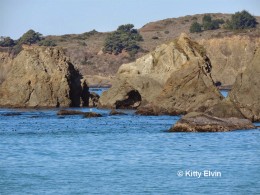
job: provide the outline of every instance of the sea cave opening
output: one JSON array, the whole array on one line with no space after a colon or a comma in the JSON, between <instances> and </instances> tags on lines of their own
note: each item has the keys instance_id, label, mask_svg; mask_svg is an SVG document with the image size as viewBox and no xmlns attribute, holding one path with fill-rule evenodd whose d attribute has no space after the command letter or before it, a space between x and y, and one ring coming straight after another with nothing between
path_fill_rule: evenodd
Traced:
<instances>
[{"instance_id":1,"label":"sea cave opening","mask_svg":"<svg viewBox=\"0 0 260 195\"><path fill-rule=\"evenodd\" d=\"M140 93L136 90L132 90L128 92L126 96L126 99L118 101L116 101L115 106L116 104L116 109L135 109L140 106L142 99Z\"/></svg>"}]
</instances>

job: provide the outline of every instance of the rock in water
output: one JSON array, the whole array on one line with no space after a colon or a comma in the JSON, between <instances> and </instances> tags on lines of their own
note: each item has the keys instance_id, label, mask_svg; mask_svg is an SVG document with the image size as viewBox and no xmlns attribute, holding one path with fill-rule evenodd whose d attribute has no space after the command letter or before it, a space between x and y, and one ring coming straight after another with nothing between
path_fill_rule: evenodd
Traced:
<instances>
[{"instance_id":1,"label":"rock in water","mask_svg":"<svg viewBox=\"0 0 260 195\"><path fill-rule=\"evenodd\" d=\"M57 113L57 115L84 115L85 113L85 112L74 110L59 110Z\"/></svg>"},{"instance_id":2,"label":"rock in water","mask_svg":"<svg viewBox=\"0 0 260 195\"><path fill-rule=\"evenodd\" d=\"M197 110L199 106L198 103L201 104L200 109L216 103L216 101L220 100L222 97L214 85L213 81L210 76L211 69L211 65L202 47L188 38L184 33L179 38L167 44L164 44L158 47L152 52L138 59L134 62L129 64L125 64L120 67L115 80L113 81L112 86L109 90L103 93L99 101L99 107L120 108L137 108L151 103L158 112L166 110L167 113L179 113L188 111L193 109ZM150 111L152 109L146 109ZM188 92L186 96L186 91Z\"/></svg>"},{"instance_id":3,"label":"rock in water","mask_svg":"<svg viewBox=\"0 0 260 195\"><path fill-rule=\"evenodd\" d=\"M57 48L39 47L31 46L33 47L24 48L13 61L12 68L4 81L0 87L0 106L21 107L59 107L80 106L81 93L82 89L80 80L81 76L79 73L69 61L62 50Z\"/></svg>"},{"instance_id":4,"label":"rock in water","mask_svg":"<svg viewBox=\"0 0 260 195\"><path fill-rule=\"evenodd\" d=\"M180 45L179 48L184 48L182 52L186 55L187 61L186 63L182 64L182 68L173 72L170 77L167 81L159 95L155 98L149 106L151 107L154 113L159 114L163 114L178 115L183 114L194 111L203 112L208 108L220 102L223 98L219 91L216 87L211 77L211 73L212 67L210 61L206 55L205 51L196 42L192 42L189 38L184 37L176 43ZM146 107L141 108L137 111L142 114L143 110L148 110L148 108Z\"/></svg>"},{"instance_id":5,"label":"rock in water","mask_svg":"<svg viewBox=\"0 0 260 195\"><path fill-rule=\"evenodd\" d=\"M114 109L112 109L109 114L110 115L126 115L126 113L118 111Z\"/></svg>"},{"instance_id":6,"label":"rock in water","mask_svg":"<svg viewBox=\"0 0 260 195\"><path fill-rule=\"evenodd\" d=\"M100 96L96 93L95 92L91 92L89 95L89 103L88 107L97 107Z\"/></svg>"},{"instance_id":7,"label":"rock in water","mask_svg":"<svg viewBox=\"0 0 260 195\"><path fill-rule=\"evenodd\" d=\"M98 113L92 112L85 112L83 116L85 117L83 118L91 118L98 117L102 117L102 115Z\"/></svg>"},{"instance_id":8,"label":"rock in water","mask_svg":"<svg viewBox=\"0 0 260 195\"><path fill-rule=\"evenodd\" d=\"M221 118L215 117L204 113L200 113L192 112L182 117L169 131L172 132L222 132L241 129L239 130L246 129L254 129L255 127L250 120L246 119L241 119L233 117L229 118Z\"/></svg>"},{"instance_id":9,"label":"rock in water","mask_svg":"<svg viewBox=\"0 0 260 195\"><path fill-rule=\"evenodd\" d=\"M260 121L260 92L259 88L260 84L260 49L258 49L255 53L254 58L251 63L242 74L238 75L235 84L234 84L230 93L229 96L230 101L234 103L244 116L246 118L251 120L252 121Z\"/></svg>"}]
</instances>

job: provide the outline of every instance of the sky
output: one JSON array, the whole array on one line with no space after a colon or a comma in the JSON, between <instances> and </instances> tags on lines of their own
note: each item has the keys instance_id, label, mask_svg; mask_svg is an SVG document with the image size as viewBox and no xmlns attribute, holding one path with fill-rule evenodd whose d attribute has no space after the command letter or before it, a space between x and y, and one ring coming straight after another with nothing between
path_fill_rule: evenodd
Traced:
<instances>
[{"instance_id":1,"label":"sky","mask_svg":"<svg viewBox=\"0 0 260 195\"><path fill-rule=\"evenodd\" d=\"M238 11L247 10L253 15L260 16L260 0L126 0L41 0L0 0L0 36L9 36L14 39L18 39L23 34L30 29L32 29L44 35L76 34L86 32L94 29L100 32L114 31L119 25L131 23L135 25L135 28L140 28L148 22L160 20L168 18L173 18L188 15L207 13L234 13Z\"/></svg>"}]
</instances>

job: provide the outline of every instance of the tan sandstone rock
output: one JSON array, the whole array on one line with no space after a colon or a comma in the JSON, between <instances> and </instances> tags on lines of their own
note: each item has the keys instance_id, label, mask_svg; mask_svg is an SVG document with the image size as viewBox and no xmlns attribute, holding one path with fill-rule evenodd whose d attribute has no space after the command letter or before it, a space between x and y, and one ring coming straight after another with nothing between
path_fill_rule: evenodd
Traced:
<instances>
[{"instance_id":1,"label":"tan sandstone rock","mask_svg":"<svg viewBox=\"0 0 260 195\"><path fill-rule=\"evenodd\" d=\"M0 86L0 106L23 107L57 107L80 106L82 88L81 85L81 76L61 50L57 48L51 48L30 46L32 47L24 48L12 62L12 67L4 81Z\"/></svg>"},{"instance_id":2,"label":"tan sandstone rock","mask_svg":"<svg viewBox=\"0 0 260 195\"><path fill-rule=\"evenodd\" d=\"M132 63L122 65L119 69L116 77L112 84L112 87L107 91L103 93L98 104L102 107L117 108L137 108L151 103L158 108L168 108L168 103L170 103L171 108L177 109L180 108L182 112L188 110L181 107L172 107L174 103L182 100L185 94L186 86L193 87L194 92L198 91L199 97L204 96L200 99L200 103L205 100L203 106L207 106L216 101L221 99L221 96L215 87L213 81L210 77L211 65L208 58L205 54L205 50L198 44L192 41L183 33L179 38L166 44L159 46L152 52L138 59ZM183 88L183 91L179 93L173 100L171 95L164 95L166 91L170 92L171 88ZM192 99L192 101L198 97L193 93L189 93L182 102L182 104L188 99ZM164 100L160 102L160 98L162 95ZM209 91L211 94L204 97ZM196 83L196 79L200 81L200 83ZM173 112L178 111L179 113L179 110L173 110ZM198 104L195 101L193 105ZM202 82L203 86L199 86ZM208 101L204 99L208 97ZM192 84L190 86L190 80Z\"/></svg>"},{"instance_id":3,"label":"tan sandstone rock","mask_svg":"<svg viewBox=\"0 0 260 195\"><path fill-rule=\"evenodd\" d=\"M232 86L235 82L237 75L242 73L250 63L254 57L254 50L260 46L260 38L258 37L243 36L239 35L235 35L229 37L215 38L198 40L198 43L204 46L207 52L207 54L211 61L213 67L212 74L214 81L220 81L224 85L228 86Z\"/></svg>"},{"instance_id":4,"label":"tan sandstone rock","mask_svg":"<svg viewBox=\"0 0 260 195\"><path fill-rule=\"evenodd\" d=\"M244 72L238 75L235 83L227 98L224 100L213 106L206 111L206 113L217 117L224 118L234 117L241 118L246 118L252 121L260 121L260 92L259 88L260 84L260 48L254 52L254 57L251 63L249 64Z\"/></svg>"},{"instance_id":5,"label":"tan sandstone rock","mask_svg":"<svg viewBox=\"0 0 260 195\"><path fill-rule=\"evenodd\" d=\"M234 130L252 129L256 128L249 119L242 119L233 117L227 118L220 118L216 117L203 113L192 112L182 117L169 131L172 132L222 132Z\"/></svg>"},{"instance_id":6,"label":"tan sandstone rock","mask_svg":"<svg viewBox=\"0 0 260 195\"><path fill-rule=\"evenodd\" d=\"M239 75L238 76L234 85L229 95L229 98L231 102L233 102L243 115L246 118L251 120L252 121L260 121L260 92L259 88L260 84L260 48L255 51L254 58L251 63L246 69L244 72Z\"/></svg>"},{"instance_id":7,"label":"tan sandstone rock","mask_svg":"<svg viewBox=\"0 0 260 195\"><path fill-rule=\"evenodd\" d=\"M185 37L185 41L181 44L190 49L186 49L185 53L189 59L187 63L182 65L182 68L178 70L173 72L160 93L151 103L150 105L143 107L139 108L137 113L142 114L147 114L142 110L148 110L149 113L152 113L151 108L155 114L166 114L175 115L184 114L189 112L196 111L203 112L209 108L220 102L223 98L219 91L215 86L215 84L211 77L211 73L212 67L210 61L206 55L204 50L196 43Z\"/></svg>"}]
</instances>

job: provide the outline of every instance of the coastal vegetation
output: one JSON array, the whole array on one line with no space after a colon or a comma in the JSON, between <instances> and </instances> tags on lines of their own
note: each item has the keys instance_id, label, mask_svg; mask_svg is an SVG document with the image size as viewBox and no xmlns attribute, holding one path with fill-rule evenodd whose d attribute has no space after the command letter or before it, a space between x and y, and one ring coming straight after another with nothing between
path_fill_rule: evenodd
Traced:
<instances>
[{"instance_id":1,"label":"coastal vegetation","mask_svg":"<svg viewBox=\"0 0 260 195\"><path fill-rule=\"evenodd\" d=\"M143 39L142 37L137 30L138 29L134 29L134 25L132 24L125 24L127 25L122 25L118 27L116 31L108 35L106 39L105 40L104 47L103 51L106 53L118 55L120 53L124 50L130 54L131 55L133 55L137 53L140 49L138 42L143 41Z\"/></svg>"},{"instance_id":2,"label":"coastal vegetation","mask_svg":"<svg viewBox=\"0 0 260 195\"><path fill-rule=\"evenodd\" d=\"M227 20L226 22L226 26L224 26L228 29L236 30L241 29L255 28L257 24L256 18L253 16L248 12L244 10L240 12L236 12L233 16L232 14L231 20Z\"/></svg>"},{"instance_id":3,"label":"coastal vegetation","mask_svg":"<svg viewBox=\"0 0 260 195\"><path fill-rule=\"evenodd\" d=\"M190 32L192 33L196 33L209 30L215 30L220 28L220 25L225 23L226 22L222 19L215 19L213 20L211 16L212 15L207 14L203 16L202 20L202 24L201 24L196 21L191 24L190 28Z\"/></svg>"},{"instance_id":4,"label":"coastal vegetation","mask_svg":"<svg viewBox=\"0 0 260 195\"><path fill-rule=\"evenodd\" d=\"M13 47L15 45L15 41L9 37L5 37L5 39L4 37L2 41L0 41L0 46L3 47Z\"/></svg>"},{"instance_id":5,"label":"coastal vegetation","mask_svg":"<svg viewBox=\"0 0 260 195\"><path fill-rule=\"evenodd\" d=\"M212 16L208 14L204 15L202 19L202 24L201 24L196 21L193 22L190 27L190 32L193 33L198 33L203 31L214 30L219 29L222 24L223 24L223 28L230 30L239 30L244 29L255 28L258 23L257 22L256 18L248 12L244 10L240 12L236 12L236 13L232 15L230 21L228 18L225 22L224 19L212 19Z\"/></svg>"},{"instance_id":6,"label":"coastal vegetation","mask_svg":"<svg viewBox=\"0 0 260 195\"><path fill-rule=\"evenodd\" d=\"M28 45L37 44L40 46L56 46L56 44L54 41L50 40L46 40L42 35L42 34L31 29L24 33L18 40L14 40L9 37L5 37L1 42L0 40L0 46L3 47L11 47L13 48L12 51L14 54L18 54L22 49L22 45Z\"/></svg>"},{"instance_id":7,"label":"coastal vegetation","mask_svg":"<svg viewBox=\"0 0 260 195\"><path fill-rule=\"evenodd\" d=\"M193 22L190 28L190 32L193 33L197 33L202 32L202 25L200 24L196 21L197 22Z\"/></svg>"}]
</instances>

